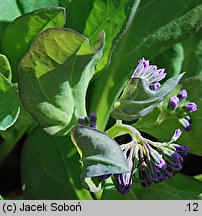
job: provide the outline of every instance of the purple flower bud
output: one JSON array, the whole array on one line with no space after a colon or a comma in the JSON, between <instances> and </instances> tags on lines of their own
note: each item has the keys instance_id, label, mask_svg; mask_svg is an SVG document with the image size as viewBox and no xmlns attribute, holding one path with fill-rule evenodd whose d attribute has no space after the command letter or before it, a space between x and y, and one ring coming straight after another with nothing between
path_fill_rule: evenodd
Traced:
<instances>
[{"instance_id":1,"label":"purple flower bud","mask_svg":"<svg viewBox=\"0 0 202 216\"><path fill-rule=\"evenodd\" d=\"M172 110L175 110L178 106L180 101L178 97L174 96L170 98L169 103L169 108L170 106Z\"/></svg>"},{"instance_id":2,"label":"purple flower bud","mask_svg":"<svg viewBox=\"0 0 202 216\"><path fill-rule=\"evenodd\" d=\"M187 98L187 91L184 89L181 91L180 92L177 96L178 97L180 101Z\"/></svg>"},{"instance_id":3,"label":"purple flower bud","mask_svg":"<svg viewBox=\"0 0 202 216\"><path fill-rule=\"evenodd\" d=\"M191 117L187 115L185 118L191 125L192 121Z\"/></svg>"},{"instance_id":4,"label":"purple flower bud","mask_svg":"<svg viewBox=\"0 0 202 216\"><path fill-rule=\"evenodd\" d=\"M150 88L153 90L158 90L156 89L160 88L161 84L158 82L156 82L152 84L151 83Z\"/></svg>"},{"instance_id":5,"label":"purple flower bud","mask_svg":"<svg viewBox=\"0 0 202 216\"><path fill-rule=\"evenodd\" d=\"M191 130L191 126L189 122L186 118L182 118L178 120L182 126L183 126L186 131L187 131Z\"/></svg>"},{"instance_id":6,"label":"purple flower bud","mask_svg":"<svg viewBox=\"0 0 202 216\"><path fill-rule=\"evenodd\" d=\"M165 169L163 173L164 175L164 179L167 180L173 176L173 175L172 171L168 170L167 168L166 171Z\"/></svg>"},{"instance_id":7,"label":"purple flower bud","mask_svg":"<svg viewBox=\"0 0 202 216\"><path fill-rule=\"evenodd\" d=\"M167 165L164 159L162 159L161 158L160 163L155 163L156 170L159 171L166 168L167 166Z\"/></svg>"},{"instance_id":8,"label":"purple flower bud","mask_svg":"<svg viewBox=\"0 0 202 216\"><path fill-rule=\"evenodd\" d=\"M181 137L182 131L180 129L176 129L174 134L170 141L169 140L168 144L175 142L178 138L179 140L180 135Z\"/></svg>"},{"instance_id":9,"label":"purple flower bud","mask_svg":"<svg viewBox=\"0 0 202 216\"><path fill-rule=\"evenodd\" d=\"M160 87L158 82L166 77L166 73L164 73L165 69L158 69L157 71L157 66L153 65L149 65L149 60L145 60L143 57L141 60L139 60L138 64L131 78L141 78L147 81L149 84L158 83L151 86L152 89L155 90L155 88L159 88Z\"/></svg>"},{"instance_id":10,"label":"purple flower bud","mask_svg":"<svg viewBox=\"0 0 202 216\"><path fill-rule=\"evenodd\" d=\"M116 188L119 193L123 195L129 192L132 187L132 181L131 174L129 173L125 173L121 174L114 174L113 176L113 180Z\"/></svg>"},{"instance_id":11,"label":"purple flower bud","mask_svg":"<svg viewBox=\"0 0 202 216\"><path fill-rule=\"evenodd\" d=\"M92 122L90 125L91 128L97 129L97 126L95 122Z\"/></svg>"},{"instance_id":12,"label":"purple flower bud","mask_svg":"<svg viewBox=\"0 0 202 216\"><path fill-rule=\"evenodd\" d=\"M141 185L145 188L151 186L152 182L150 181L144 181L140 183L142 184Z\"/></svg>"},{"instance_id":13,"label":"purple flower bud","mask_svg":"<svg viewBox=\"0 0 202 216\"><path fill-rule=\"evenodd\" d=\"M184 105L183 108L186 108L184 109L189 110L187 111L191 113L196 111L197 110L197 106L194 102L190 102L190 103Z\"/></svg>"},{"instance_id":14,"label":"purple flower bud","mask_svg":"<svg viewBox=\"0 0 202 216\"><path fill-rule=\"evenodd\" d=\"M170 146L174 147L177 152L178 153L184 156L186 156L189 151L189 150L188 146L182 146L175 144L171 144Z\"/></svg>"},{"instance_id":15,"label":"purple flower bud","mask_svg":"<svg viewBox=\"0 0 202 216\"><path fill-rule=\"evenodd\" d=\"M79 117L78 120L79 124L84 125L86 125L86 121L85 118Z\"/></svg>"},{"instance_id":16,"label":"purple flower bud","mask_svg":"<svg viewBox=\"0 0 202 216\"><path fill-rule=\"evenodd\" d=\"M181 163L176 163L178 162L174 163L169 163L169 166L172 171L177 172L181 170L182 168L182 167Z\"/></svg>"},{"instance_id":17,"label":"purple flower bud","mask_svg":"<svg viewBox=\"0 0 202 216\"><path fill-rule=\"evenodd\" d=\"M97 119L97 117L95 113L91 113L89 116L90 123L94 122L95 123Z\"/></svg>"}]
</instances>

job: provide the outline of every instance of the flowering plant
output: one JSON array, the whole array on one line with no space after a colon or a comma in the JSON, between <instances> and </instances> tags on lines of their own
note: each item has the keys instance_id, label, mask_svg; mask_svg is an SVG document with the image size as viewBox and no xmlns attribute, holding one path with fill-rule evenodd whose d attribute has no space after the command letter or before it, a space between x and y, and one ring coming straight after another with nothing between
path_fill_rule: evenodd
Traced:
<instances>
[{"instance_id":1,"label":"flowering plant","mask_svg":"<svg viewBox=\"0 0 202 216\"><path fill-rule=\"evenodd\" d=\"M188 0L185 5L183 0L177 0L174 7L169 0L162 1L158 0L150 2L146 0L95 0L89 1L65 0L51 1L41 0L34 4L24 0L2 0L3 5L0 9L0 37L0 141L0 161L2 168L3 180L0 186L0 198L15 198L17 194L24 199L201 199L202 189L202 168L200 164L202 154L201 135L201 97L202 93L201 62L201 4L196 0ZM14 188L9 184L9 180L15 177L4 173L4 167L8 167L8 162L12 161L10 171L20 163L15 179L21 177ZM188 166L196 160L195 166ZM8 192L15 192L13 197Z\"/></svg>"}]
</instances>

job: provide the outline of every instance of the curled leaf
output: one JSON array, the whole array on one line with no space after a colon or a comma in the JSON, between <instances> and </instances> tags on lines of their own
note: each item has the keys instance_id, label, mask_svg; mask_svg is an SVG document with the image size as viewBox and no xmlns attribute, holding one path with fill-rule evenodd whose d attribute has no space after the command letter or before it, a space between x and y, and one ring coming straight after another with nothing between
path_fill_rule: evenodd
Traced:
<instances>
[{"instance_id":1,"label":"curled leaf","mask_svg":"<svg viewBox=\"0 0 202 216\"><path fill-rule=\"evenodd\" d=\"M84 187L92 192L96 192L101 190L102 183L99 180L99 176L107 175L117 173L115 174L128 172L128 166L125 160L123 152L119 146L114 139L104 133L86 126L76 126L71 129L71 138L73 142L76 146L80 155L81 159L82 167L83 165L81 176L81 180Z\"/></svg>"},{"instance_id":2,"label":"curled leaf","mask_svg":"<svg viewBox=\"0 0 202 216\"><path fill-rule=\"evenodd\" d=\"M123 93L119 99L114 103L114 106L111 114L113 118L128 121L132 121L142 117L146 115L154 109L178 84L183 74L181 74L168 79L158 90L154 91L150 89L148 83L143 79L138 78L132 79L129 81L124 89Z\"/></svg>"}]
</instances>

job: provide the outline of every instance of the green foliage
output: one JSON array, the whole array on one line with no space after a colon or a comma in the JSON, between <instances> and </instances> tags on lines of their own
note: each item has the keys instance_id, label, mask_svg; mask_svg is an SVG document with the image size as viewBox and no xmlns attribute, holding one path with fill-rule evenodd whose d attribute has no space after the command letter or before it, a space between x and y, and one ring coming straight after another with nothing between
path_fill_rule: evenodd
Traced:
<instances>
[{"instance_id":1,"label":"green foliage","mask_svg":"<svg viewBox=\"0 0 202 216\"><path fill-rule=\"evenodd\" d=\"M85 188L93 192L97 192L101 190L101 183L97 177L110 174L128 172L128 166L125 161L123 152L117 143L109 136L104 133L98 131L85 126L75 126L71 131L71 135L73 142L77 148L81 158L81 162L83 167L81 175L81 180Z\"/></svg>"},{"instance_id":2,"label":"green foliage","mask_svg":"<svg viewBox=\"0 0 202 216\"><path fill-rule=\"evenodd\" d=\"M189 146L190 152L197 155L202 156L201 133L202 124L201 120L202 112L202 76L195 76L184 80L176 92L178 93L180 88L186 89L188 93L188 97L189 101L193 101L197 104L198 110L195 112L189 114L192 120L191 127L192 125L192 130L188 131L188 132L183 129L183 134L178 141L179 144ZM165 121L163 121L160 125L157 121L160 112L158 108L144 118L139 120L134 126L139 129L150 134L159 140L164 141L170 139L173 133L176 128L182 128L178 121L178 119L175 115L171 115L171 114L167 116Z\"/></svg>"},{"instance_id":3,"label":"green foliage","mask_svg":"<svg viewBox=\"0 0 202 216\"><path fill-rule=\"evenodd\" d=\"M99 41L99 48L97 51L92 49L89 45L88 39L73 31L68 29L49 29L41 34L34 43L28 53L24 57L20 65L20 78L19 83L21 100L26 109L31 113L34 118L48 133L62 135L67 134L71 126L77 123L78 116L86 116L85 97L88 84L93 75L95 66L101 57L102 53L102 47L104 36L102 32Z\"/></svg>"},{"instance_id":4,"label":"green foliage","mask_svg":"<svg viewBox=\"0 0 202 216\"><path fill-rule=\"evenodd\" d=\"M169 115L163 116L157 105L164 102L166 107L170 96L177 94L182 87L188 90L188 99L196 103L198 107L198 111L190 114L192 121L192 130L188 132L183 131L178 143L189 146L191 153L202 156L201 138L202 94L202 39L201 35L202 5L200 0L178 0L174 3L170 0L45 0L1 0L0 17L0 63L0 160L2 164L15 147L26 139L21 158L22 190L24 199L91 199L96 196L94 192L100 191L105 182L99 182L104 175L125 173L129 171L130 166L125 159L129 157L129 153L125 153L111 136L117 140L121 139L118 135L130 134L132 139L135 139L137 130L126 124L124 129L119 120L111 129L110 113L113 118L129 121L137 121L133 125L138 129L151 135L161 142L170 140L175 129L180 128L177 112L173 112ZM125 195L118 194L109 177L101 199L202 199L202 186L201 181L177 173L171 180L162 182L145 189L135 180L131 191ZM149 59L151 63L166 68L167 80L157 91L151 91L147 83L143 79L130 80L138 60L143 57ZM98 130L82 125L77 126L79 117L83 117L92 112L96 113ZM138 151L134 162L138 163ZM100 131L105 131L106 125L108 129L105 133ZM122 143L128 142L124 139Z\"/></svg>"},{"instance_id":5,"label":"green foliage","mask_svg":"<svg viewBox=\"0 0 202 216\"><path fill-rule=\"evenodd\" d=\"M187 40L183 42L184 52L185 55L182 67L183 69L183 70L187 71L186 77L188 77L196 75L202 75L202 29L199 29L201 30Z\"/></svg>"},{"instance_id":6,"label":"green foliage","mask_svg":"<svg viewBox=\"0 0 202 216\"><path fill-rule=\"evenodd\" d=\"M7 79L11 81L12 77L11 69L10 64L6 56L5 56L1 54L0 55L0 73L2 73Z\"/></svg>"},{"instance_id":7,"label":"green foliage","mask_svg":"<svg viewBox=\"0 0 202 216\"><path fill-rule=\"evenodd\" d=\"M119 99L114 103L114 107L112 111L112 116L113 118L127 121L132 121L145 116L155 108L177 85L183 74L180 75L176 76L175 76L166 81L161 87L155 91L153 91L149 88L149 84L145 81L142 79L130 79L130 80L126 86L123 91L123 93Z\"/></svg>"},{"instance_id":8,"label":"green foliage","mask_svg":"<svg viewBox=\"0 0 202 216\"><path fill-rule=\"evenodd\" d=\"M1 0L0 13L0 42L2 38L2 36L5 30L9 23L13 21L16 17L20 16L21 14L17 6L16 1L17 0Z\"/></svg>"},{"instance_id":9,"label":"green foliage","mask_svg":"<svg viewBox=\"0 0 202 216\"><path fill-rule=\"evenodd\" d=\"M40 129L36 129L29 137L25 144L22 154L22 179L23 195L24 199L52 199L56 200L58 199L62 200L69 199L91 199L89 192L82 188L79 178L80 170L80 166L74 145L72 143L70 137L66 136L61 137L57 137L51 136L46 133Z\"/></svg>"},{"instance_id":10,"label":"green foliage","mask_svg":"<svg viewBox=\"0 0 202 216\"><path fill-rule=\"evenodd\" d=\"M107 66L110 59L110 55L117 43L121 38L127 30L128 28L140 1L138 0L109 0L105 1L99 0L95 0L93 7L86 22L85 29L83 34L88 37L89 37L91 41L95 41L100 30L104 30L106 33L106 37L104 51L103 49L104 54L102 58L99 62L96 67L96 72L100 71Z\"/></svg>"},{"instance_id":11,"label":"green foliage","mask_svg":"<svg viewBox=\"0 0 202 216\"><path fill-rule=\"evenodd\" d=\"M202 13L202 6L198 0L188 0L185 5L183 0L178 0L173 7L169 0L162 1L160 0L156 0L151 2L146 0L141 2L141 3L128 30L125 34L123 38L118 44L114 50L112 57L111 63L104 73L103 72L96 81L96 86L90 91L93 91L90 107L90 111L98 114L98 125L101 130L104 130L113 104L118 97L121 91L134 70L137 60L143 57L147 59L152 59L172 46L177 42L182 40L194 34L201 27Z\"/></svg>"},{"instance_id":12,"label":"green foliage","mask_svg":"<svg viewBox=\"0 0 202 216\"><path fill-rule=\"evenodd\" d=\"M17 119L18 116L20 111L18 95L16 90L16 86L12 85L12 83L5 77L0 72L0 105L1 109L0 116L0 130L5 130L14 124Z\"/></svg>"},{"instance_id":13,"label":"green foliage","mask_svg":"<svg viewBox=\"0 0 202 216\"><path fill-rule=\"evenodd\" d=\"M119 200L123 199L130 200L200 200L202 199L202 195L201 190L202 190L202 186L201 182L197 180L192 177L186 176L181 174L177 174L171 179L165 182L165 181L161 183L155 184L150 187L145 189L138 183L134 183L133 188L129 193L123 196L123 195L118 194L111 182L108 182L105 187L103 194L102 199L107 200L114 200L119 199ZM189 185L189 187L186 186Z\"/></svg>"},{"instance_id":14,"label":"green foliage","mask_svg":"<svg viewBox=\"0 0 202 216\"><path fill-rule=\"evenodd\" d=\"M70 0L39 0L41 1L37 0L16 0L17 3L19 7L23 14L24 13L28 13L38 9L47 7L52 6L64 6L70 3L72 1Z\"/></svg>"},{"instance_id":15,"label":"green foliage","mask_svg":"<svg viewBox=\"0 0 202 216\"><path fill-rule=\"evenodd\" d=\"M10 62L12 69L14 81L16 81L17 77L17 68L21 59L27 51L31 44L38 34L46 29L53 27L63 27L65 23L66 18L65 17L65 13L64 8L55 7L53 8L47 8L36 11L19 17L7 27L2 40L2 48L3 52L8 58Z\"/></svg>"}]
</instances>

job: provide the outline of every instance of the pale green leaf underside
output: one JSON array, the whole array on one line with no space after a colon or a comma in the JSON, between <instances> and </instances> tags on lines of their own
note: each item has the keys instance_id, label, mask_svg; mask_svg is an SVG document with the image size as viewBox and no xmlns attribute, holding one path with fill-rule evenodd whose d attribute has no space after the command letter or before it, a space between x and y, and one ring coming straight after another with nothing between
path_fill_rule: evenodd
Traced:
<instances>
[{"instance_id":1,"label":"pale green leaf underside","mask_svg":"<svg viewBox=\"0 0 202 216\"><path fill-rule=\"evenodd\" d=\"M10 64L6 56L1 54L0 55L0 73L2 73L7 79L11 81L12 77L11 69Z\"/></svg>"},{"instance_id":2,"label":"pale green leaf underside","mask_svg":"<svg viewBox=\"0 0 202 216\"><path fill-rule=\"evenodd\" d=\"M177 85L183 74L177 76L175 76L166 81L161 87L162 88L157 89L156 91L150 90L149 85L145 80L136 78L137 79L131 79L126 86L121 97L115 102L114 107L111 114L113 118L122 120L131 121L135 120L139 118L143 117L150 112L169 94Z\"/></svg>"},{"instance_id":3,"label":"pale green leaf underside","mask_svg":"<svg viewBox=\"0 0 202 216\"><path fill-rule=\"evenodd\" d=\"M83 167L81 175L81 180L85 188L93 192L98 192L101 188L101 184L94 179L97 177L104 175L118 173L128 172L128 166L124 158L124 155L121 149L114 139L105 134L101 132L86 126L75 126L71 131L71 137L73 142L76 146L80 154Z\"/></svg>"},{"instance_id":4,"label":"pale green leaf underside","mask_svg":"<svg viewBox=\"0 0 202 216\"><path fill-rule=\"evenodd\" d=\"M0 105L1 109L0 116L0 130L5 130L14 124L18 117L20 111L18 93L17 95L16 87L6 78L0 73Z\"/></svg>"},{"instance_id":5,"label":"pale green leaf underside","mask_svg":"<svg viewBox=\"0 0 202 216\"><path fill-rule=\"evenodd\" d=\"M85 97L88 84L93 75L95 66L101 57L104 38L104 33L102 32L99 39L99 47L97 51L93 50L89 45L88 39L73 30L67 29L52 28L45 31L39 35L28 52L21 61L19 69L20 76L19 80L20 96L23 104L28 111L34 118L48 133L53 134L62 135L67 134L72 124L76 124L79 116L86 116L85 103Z\"/></svg>"}]
</instances>

